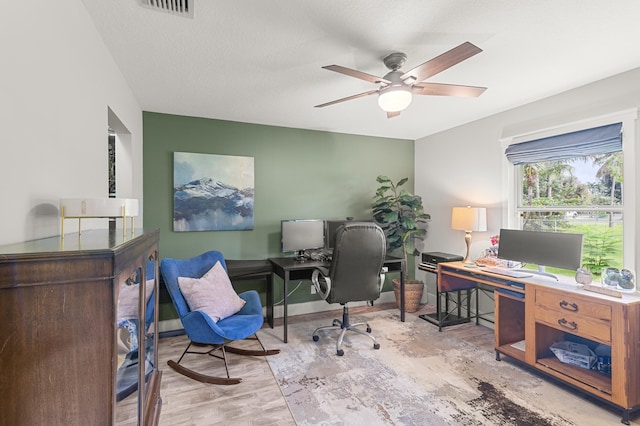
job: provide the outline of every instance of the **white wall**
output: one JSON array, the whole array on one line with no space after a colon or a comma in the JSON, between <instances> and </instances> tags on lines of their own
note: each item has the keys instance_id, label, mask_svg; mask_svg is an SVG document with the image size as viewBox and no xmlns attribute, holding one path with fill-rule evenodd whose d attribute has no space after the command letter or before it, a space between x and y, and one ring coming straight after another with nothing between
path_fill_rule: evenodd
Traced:
<instances>
[{"instance_id":1,"label":"white wall","mask_svg":"<svg viewBox=\"0 0 640 426\"><path fill-rule=\"evenodd\" d=\"M502 164L504 154L498 139L629 109L640 106L640 68L551 97L544 99L444 132L417 140L415 152L415 192L423 197L425 209L432 217L422 251L440 251L464 255L464 232L450 229L451 208L455 206L474 205L487 207L488 232L473 233L471 255L476 258L483 249L489 246L489 237L498 233L503 222L506 197ZM635 265L640 265L637 248ZM634 165L640 165L637 156ZM635 188L640 188L639 183L635 181ZM635 238L637 247L638 234Z\"/></svg>"},{"instance_id":2,"label":"white wall","mask_svg":"<svg viewBox=\"0 0 640 426\"><path fill-rule=\"evenodd\" d=\"M2 199L0 227L0 244L15 242L59 234L60 230L58 199L63 198L107 196L107 133L109 107L130 133L133 169L130 197L142 199L142 114L141 109L103 42L85 8L80 0L51 1L47 0L12 1L4 5L0 14L0 50L3 56L0 71L0 123L2 129L0 163L0 192Z\"/></svg>"}]
</instances>

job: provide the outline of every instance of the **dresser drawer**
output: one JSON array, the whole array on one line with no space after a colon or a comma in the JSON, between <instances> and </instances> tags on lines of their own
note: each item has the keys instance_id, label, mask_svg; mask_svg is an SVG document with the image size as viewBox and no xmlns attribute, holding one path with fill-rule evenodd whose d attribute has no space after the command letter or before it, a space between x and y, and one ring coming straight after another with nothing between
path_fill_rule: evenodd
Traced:
<instances>
[{"instance_id":1,"label":"dresser drawer","mask_svg":"<svg viewBox=\"0 0 640 426\"><path fill-rule=\"evenodd\" d=\"M610 321L612 317L612 309L610 304L596 299L585 297L569 293L562 293L540 289L536 289L535 294L535 302L536 306L543 306L548 309L564 313L571 313L580 316L584 316L589 318Z\"/></svg>"},{"instance_id":2,"label":"dresser drawer","mask_svg":"<svg viewBox=\"0 0 640 426\"><path fill-rule=\"evenodd\" d=\"M567 312L561 312L536 305L535 310L535 316L536 322L545 324L556 329L574 334L578 336L588 338L606 344L610 344L611 340L611 322L592 318L582 315L578 315Z\"/></svg>"},{"instance_id":3,"label":"dresser drawer","mask_svg":"<svg viewBox=\"0 0 640 426\"><path fill-rule=\"evenodd\" d=\"M593 300L568 293L559 293L540 289L536 289L535 296L535 316L536 322L540 322L557 329L604 343L611 344L611 326L612 310L611 305L597 300Z\"/></svg>"}]
</instances>

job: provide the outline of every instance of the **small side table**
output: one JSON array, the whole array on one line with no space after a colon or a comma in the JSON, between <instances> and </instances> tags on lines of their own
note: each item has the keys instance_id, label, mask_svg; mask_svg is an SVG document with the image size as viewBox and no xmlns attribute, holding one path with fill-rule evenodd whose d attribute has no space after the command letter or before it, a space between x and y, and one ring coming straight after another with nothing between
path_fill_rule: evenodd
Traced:
<instances>
[{"instance_id":1,"label":"small side table","mask_svg":"<svg viewBox=\"0 0 640 426\"><path fill-rule=\"evenodd\" d=\"M429 322L438 326L440 333L444 327L461 324L470 322L472 318L471 311L471 300L476 285L452 288L440 288L437 277L437 263L431 262L424 262L418 265L419 269L429 273L435 274L436 280L436 313L418 315L419 317ZM463 306L466 311L466 315L463 315Z\"/></svg>"}]
</instances>

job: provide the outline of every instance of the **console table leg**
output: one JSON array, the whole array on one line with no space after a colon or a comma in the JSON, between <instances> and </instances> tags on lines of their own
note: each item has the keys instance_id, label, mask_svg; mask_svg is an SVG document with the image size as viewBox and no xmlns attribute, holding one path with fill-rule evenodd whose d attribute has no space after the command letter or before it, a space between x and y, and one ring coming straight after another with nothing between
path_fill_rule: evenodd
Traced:
<instances>
[{"instance_id":1,"label":"console table leg","mask_svg":"<svg viewBox=\"0 0 640 426\"><path fill-rule=\"evenodd\" d=\"M497 350L495 351L496 355L496 361L501 361L501 356L499 351Z\"/></svg>"},{"instance_id":2,"label":"console table leg","mask_svg":"<svg viewBox=\"0 0 640 426\"><path fill-rule=\"evenodd\" d=\"M629 421L630 414L630 410L628 409L624 409L623 412L623 416L620 422L626 425L630 425L630 419Z\"/></svg>"}]
</instances>

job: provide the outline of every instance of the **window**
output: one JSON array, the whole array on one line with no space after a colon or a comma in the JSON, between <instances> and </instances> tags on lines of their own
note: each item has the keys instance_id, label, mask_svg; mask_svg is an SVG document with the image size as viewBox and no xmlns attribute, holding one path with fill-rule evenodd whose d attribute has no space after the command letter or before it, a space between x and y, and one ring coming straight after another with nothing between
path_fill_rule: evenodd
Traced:
<instances>
[{"instance_id":1,"label":"window","mask_svg":"<svg viewBox=\"0 0 640 426\"><path fill-rule=\"evenodd\" d=\"M606 267L623 267L623 216L622 189L623 183L622 150L614 153L584 156L561 160L533 163L516 166L519 182L521 188L516 209L520 218L520 229L546 231L579 233L584 235L583 246L583 265L596 274Z\"/></svg>"},{"instance_id":2,"label":"window","mask_svg":"<svg viewBox=\"0 0 640 426\"><path fill-rule=\"evenodd\" d=\"M583 265L591 270L598 280L601 269L608 266L634 268L635 197L634 192L635 173L631 167L624 168L624 164L633 164L633 148L635 137L635 119L637 115L635 111L629 114L560 127L549 131L502 140L507 158L508 182L508 227L516 229L579 233L584 234L583 253ZM574 271L560 271L553 272L568 275Z\"/></svg>"}]
</instances>

